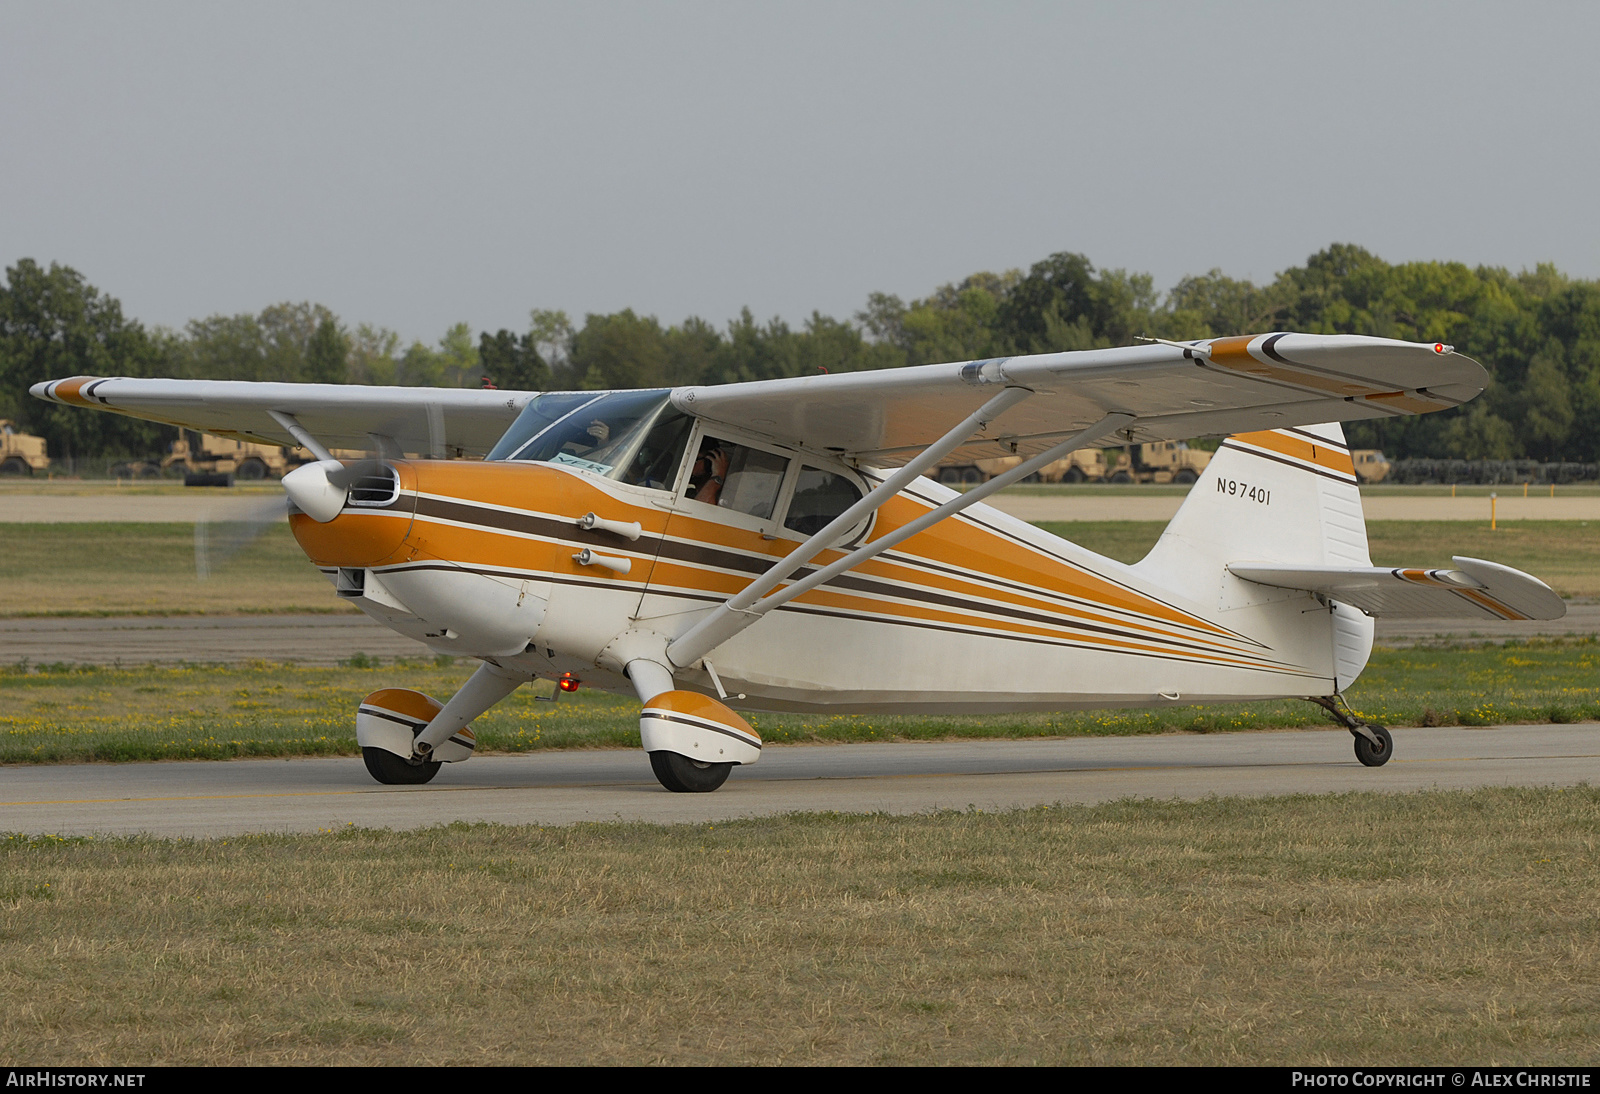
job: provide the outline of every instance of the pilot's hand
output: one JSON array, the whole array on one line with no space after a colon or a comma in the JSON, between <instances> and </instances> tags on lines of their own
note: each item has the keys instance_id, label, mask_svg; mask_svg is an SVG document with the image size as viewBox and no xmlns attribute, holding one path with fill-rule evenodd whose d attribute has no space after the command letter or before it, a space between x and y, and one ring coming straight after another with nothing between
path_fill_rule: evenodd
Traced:
<instances>
[{"instance_id":1,"label":"pilot's hand","mask_svg":"<svg viewBox=\"0 0 1600 1094\"><path fill-rule=\"evenodd\" d=\"M725 479L730 465L730 456L720 447L708 453L711 461L712 475L718 478Z\"/></svg>"},{"instance_id":2,"label":"pilot's hand","mask_svg":"<svg viewBox=\"0 0 1600 1094\"><path fill-rule=\"evenodd\" d=\"M596 418L587 429L587 434L594 439L597 445L604 444L609 440L610 428L606 422Z\"/></svg>"}]
</instances>

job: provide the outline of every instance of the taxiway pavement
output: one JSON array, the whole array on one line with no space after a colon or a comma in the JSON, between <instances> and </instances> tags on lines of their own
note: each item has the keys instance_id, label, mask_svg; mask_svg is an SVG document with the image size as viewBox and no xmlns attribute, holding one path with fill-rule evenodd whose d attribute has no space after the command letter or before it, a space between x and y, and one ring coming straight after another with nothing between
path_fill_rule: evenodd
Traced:
<instances>
[{"instance_id":1,"label":"taxiway pavement","mask_svg":"<svg viewBox=\"0 0 1600 1094\"><path fill-rule=\"evenodd\" d=\"M672 794L657 786L644 755L631 750L558 752L479 757L446 768L426 787L385 787L372 782L357 758L0 767L0 831L63 835L144 834L167 837L214 837L266 832L306 832L350 826L406 829L461 821L554 824L615 821L697 823L805 811L915 813L939 810L1001 810L1059 803L1093 803L1129 797L1158 799L1495 786L1569 786L1600 781L1600 724L1396 729L1396 758L1383 768L1364 768L1354 760L1349 733L1340 730L1019 741L769 746L758 765L736 769L725 786L713 794Z\"/></svg>"}]
</instances>

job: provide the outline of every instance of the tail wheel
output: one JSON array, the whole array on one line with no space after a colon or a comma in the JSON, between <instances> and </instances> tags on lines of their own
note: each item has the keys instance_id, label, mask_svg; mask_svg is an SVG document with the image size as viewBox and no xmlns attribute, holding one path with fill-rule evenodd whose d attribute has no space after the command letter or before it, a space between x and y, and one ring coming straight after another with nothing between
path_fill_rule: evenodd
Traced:
<instances>
[{"instance_id":1,"label":"tail wheel","mask_svg":"<svg viewBox=\"0 0 1600 1094\"><path fill-rule=\"evenodd\" d=\"M730 763L708 763L700 762L670 751L661 750L649 752L649 756L652 769L659 782L668 790L679 793L709 793L719 788L727 779L734 765Z\"/></svg>"},{"instance_id":2,"label":"tail wheel","mask_svg":"<svg viewBox=\"0 0 1600 1094\"><path fill-rule=\"evenodd\" d=\"M442 766L441 762L430 761L414 763L385 749L365 746L362 750L365 767L375 780L386 785L420 785L431 781Z\"/></svg>"},{"instance_id":3,"label":"tail wheel","mask_svg":"<svg viewBox=\"0 0 1600 1094\"><path fill-rule=\"evenodd\" d=\"M1380 725L1370 724L1366 728L1370 729L1380 742L1375 744L1360 732L1354 732L1354 748L1357 759L1365 766L1372 767L1382 766L1390 759L1393 750L1392 737L1388 729Z\"/></svg>"}]
</instances>

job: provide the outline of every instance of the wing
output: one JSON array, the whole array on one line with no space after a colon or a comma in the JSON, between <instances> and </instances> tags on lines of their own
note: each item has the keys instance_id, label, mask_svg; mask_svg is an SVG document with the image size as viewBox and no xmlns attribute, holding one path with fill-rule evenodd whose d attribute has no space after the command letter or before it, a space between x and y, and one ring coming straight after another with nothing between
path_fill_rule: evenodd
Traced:
<instances>
[{"instance_id":1,"label":"wing","mask_svg":"<svg viewBox=\"0 0 1600 1094\"><path fill-rule=\"evenodd\" d=\"M1493 562L1457 556L1455 570L1313 567L1289 568L1248 564L1230 564L1227 569L1237 577L1264 585L1308 591L1356 606L1372 616L1428 618L1531 619L1546 620L1563 618L1567 606L1546 584L1525 573Z\"/></svg>"},{"instance_id":2,"label":"wing","mask_svg":"<svg viewBox=\"0 0 1600 1094\"><path fill-rule=\"evenodd\" d=\"M1181 344L1167 342L1119 348L678 389L673 399L683 411L760 432L777 441L882 467L902 464L1006 385L1026 387L1036 394L998 418L977 440L956 450L973 458L1038 452L1114 412L1133 414L1130 441L1141 442L1420 413L1454 407L1480 394L1488 380L1481 366L1449 347L1350 335L1267 334Z\"/></svg>"},{"instance_id":3,"label":"wing","mask_svg":"<svg viewBox=\"0 0 1600 1094\"><path fill-rule=\"evenodd\" d=\"M957 451L974 458L1039 452L1113 413L1133 415L1125 439L1139 442L1428 412L1460 405L1480 393L1488 379L1480 365L1445 346L1348 335L1269 334L1180 344L1167 343L674 390L673 401L686 412L756 432L778 442L886 468L903 464L1007 385L1033 392ZM282 445L296 440L272 414L288 414L328 448L373 448L369 435L392 438L406 452L486 454L535 393L453 389L78 377L35 385L30 392L47 400L111 411L222 435Z\"/></svg>"},{"instance_id":4,"label":"wing","mask_svg":"<svg viewBox=\"0 0 1600 1094\"><path fill-rule=\"evenodd\" d=\"M441 454L485 455L536 392L188 380L76 377L33 385L29 392L48 401L105 410L237 439L292 446L299 443L272 413L290 415L327 448L373 449L373 436L392 439L401 451Z\"/></svg>"}]
</instances>

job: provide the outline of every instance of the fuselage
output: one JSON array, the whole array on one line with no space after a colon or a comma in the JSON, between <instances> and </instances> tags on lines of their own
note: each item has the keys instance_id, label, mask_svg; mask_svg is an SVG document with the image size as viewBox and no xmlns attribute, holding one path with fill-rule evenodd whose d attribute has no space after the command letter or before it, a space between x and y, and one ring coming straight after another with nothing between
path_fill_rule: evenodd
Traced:
<instances>
[{"instance_id":1,"label":"fuselage","mask_svg":"<svg viewBox=\"0 0 1600 1094\"><path fill-rule=\"evenodd\" d=\"M1334 677L1328 629L1307 620L1309 597L1233 613L1152 583L1135 570L987 507L978 504L779 608L707 656L736 705L757 709L832 712L969 712L1083 709L1328 693ZM683 493L618 482L579 467L523 462L395 461L392 498L369 490L325 524L295 513L290 526L307 554L363 612L435 649L551 678L568 672L593 685L632 694L610 649L625 635L646 632L672 640L807 538L785 526L783 505L758 518L694 501ZM841 545L850 547L886 534L954 496L936 482L921 480L885 504ZM698 664L680 672L679 687L714 693L711 674ZM591 513L605 521L639 525L638 538L578 526ZM841 468L870 488L880 475ZM841 556L831 549L816 557L818 566Z\"/></svg>"}]
</instances>

